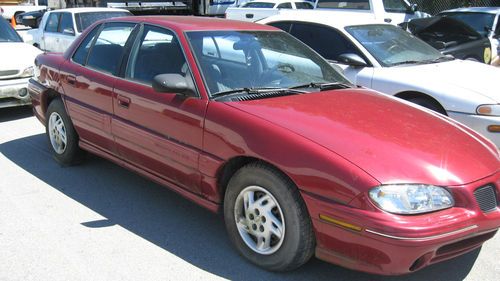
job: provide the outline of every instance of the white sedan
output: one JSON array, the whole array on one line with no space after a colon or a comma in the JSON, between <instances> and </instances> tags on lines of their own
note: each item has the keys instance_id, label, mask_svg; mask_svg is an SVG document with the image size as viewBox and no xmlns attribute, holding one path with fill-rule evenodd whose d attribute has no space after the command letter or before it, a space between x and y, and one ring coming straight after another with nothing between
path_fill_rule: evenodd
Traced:
<instances>
[{"instance_id":1,"label":"white sedan","mask_svg":"<svg viewBox=\"0 0 500 281\"><path fill-rule=\"evenodd\" d=\"M320 14L314 16L310 13L301 15L292 13L284 15L279 15L263 19L259 23L272 25L288 32L308 45L342 71L348 79L358 85L368 87L384 93L398 97L444 114L469 126L487 137L500 147L500 88L497 82L500 77L500 69L475 62L458 60L442 54L421 40L395 26L383 23L362 23L347 19L321 17Z\"/></svg>"},{"instance_id":2,"label":"white sedan","mask_svg":"<svg viewBox=\"0 0 500 281\"><path fill-rule=\"evenodd\" d=\"M21 38L11 26L4 20L0 18L0 108L27 104L31 104L27 89L27 81L33 76L34 68L34 63L35 57L42 52L29 44L23 42Z\"/></svg>"}]
</instances>

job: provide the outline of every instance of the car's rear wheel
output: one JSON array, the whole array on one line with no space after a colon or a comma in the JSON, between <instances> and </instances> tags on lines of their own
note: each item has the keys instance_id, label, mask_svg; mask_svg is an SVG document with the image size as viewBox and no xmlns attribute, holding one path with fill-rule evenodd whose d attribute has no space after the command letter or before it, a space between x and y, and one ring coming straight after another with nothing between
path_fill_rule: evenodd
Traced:
<instances>
[{"instance_id":1,"label":"car's rear wheel","mask_svg":"<svg viewBox=\"0 0 500 281\"><path fill-rule=\"evenodd\" d=\"M277 170L265 164L256 162L249 164L238 170L229 182L225 196L224 209L224 216L227 230L231 241L240 254L255 264L266 269L276 271L283 271L295 269L308 261L314 252L315 242L310 218L305 205L297 189L289 179Z\"/></svg>"},{"instance_id":2,"label":"car's rear wheel","mask_svg":"<svg viewBox=\"0 0 500 281\"><path fill-rule=\"evenodd\" d=\"M63 102L59 99L54 99L49 105L46 116L46 134L55 160L62 165L70 165L75 164L81 161L84 152L79 148L78 143L79 139L70 119L65 110Z\"/></svg>"}]
</instances>

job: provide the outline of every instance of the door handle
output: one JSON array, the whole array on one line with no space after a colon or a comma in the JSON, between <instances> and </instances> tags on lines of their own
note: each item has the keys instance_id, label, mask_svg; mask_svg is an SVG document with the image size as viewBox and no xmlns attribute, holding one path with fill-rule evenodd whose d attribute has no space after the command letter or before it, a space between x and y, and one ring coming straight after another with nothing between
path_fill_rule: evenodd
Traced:
<instances>
[{"instance_id":1,"label":"door handle","mask_svg":"<svg viewBox=\"0 0 500 281\"><path fill-rule=\"evenodd\" d=\"M246 14L246 16L245 14L246 18L253 18L254 16L254 14Z\"/></svg>"},{"instance_id":2,"label":"door handle","mask_svg":"<svg viewBox=\"0 0 500 281\"><path fill-rule=\"evenodd\" d=\"M385 17L384 22L389 23L393 22L392 21L392 19L390 18L386 18Z\"/></svg>"},{"instance_id":3,"label":"door handle","mask_svg":"<svg viewBox=\"0 0 500 281\"><path fill-rule=\"evenodd\" d=\"M66 80L68 84L75 85L76 83L76 77L71 75L67 75Z\"/></svg>"},{"instance_id":4,"label":"door handle","mask_svg":"<svg viewBox=\"0 0 500 281\"><path fill-rule=\"evenodd\" d=\"M118 105L124 108L128 108L130 104L131 101L130 98L124 96L118 95L117 98Z\"/></svg>"}]
</instances>

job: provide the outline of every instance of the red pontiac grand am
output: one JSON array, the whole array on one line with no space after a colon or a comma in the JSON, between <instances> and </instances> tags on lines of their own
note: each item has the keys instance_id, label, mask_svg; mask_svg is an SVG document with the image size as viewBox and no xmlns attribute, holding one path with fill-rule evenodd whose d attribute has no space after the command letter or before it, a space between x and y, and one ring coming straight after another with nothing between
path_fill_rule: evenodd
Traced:
<instances>
[{"instance_id":1,"label":"red pontiac grand am","mask_svg":"<svg viewBox=\"0 0 500 281\"><path fill-rule=\"evenodd\" d=\"M222 208L229 238L239 253L256 265L275 271L291 270L307 262L312 256L353 269L380 274L404 274L473 250L494 236L500 226L499 189L500 185L499 152L495 146L479 134L444 116L372 91L355 87L312 50L286 33L273 27L227 20L191 17L132 17L107 20L93 25L63 54L42 54L36 58L36 77L30 81L29 88L36 116L44 125L55 159L64 166L82 160L82 151L94 153L164 185L214 212Z\"/></svg>"}]
</instances>

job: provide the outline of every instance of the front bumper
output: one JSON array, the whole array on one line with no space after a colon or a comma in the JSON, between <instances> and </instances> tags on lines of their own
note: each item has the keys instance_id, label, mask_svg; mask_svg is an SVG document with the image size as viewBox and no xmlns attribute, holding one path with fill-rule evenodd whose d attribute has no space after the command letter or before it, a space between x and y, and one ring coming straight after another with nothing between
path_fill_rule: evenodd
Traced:
<instances>
[{"instance_id":1,"label":"front bumper","mask_svg":"<svg viewBox=\"0 0 500 281\"><path fill-rule=\"evenodd\" d=\"M18 79L0 80L0 108L18 106L29 104L31 104L30 97L27 90L29 78L20 78Z\"/></svg>"},{"instance_id":2,"label":"front bumper","mask_svg":"<svg viewBox=\"0 0 500 281\"><path fill-rule=\"evenodd\" d=\"M316 256L320 259L352 269L382 275L397 275L409 273L420 269L432 264L458 256L478 248L487 240L493 237L500 226L500 209L498 205L500 178L500 173L472 184L450 188L456 200L455 207L448 209L427 214L406 216L390 214L376 209L370 210L363 210L331 202L306 193L302 193L312 219L317 240ZM484 214L475 200L473 193L477 188L494 182L497 196L497 208ZM325 215L333 219L329 221L324 219Z\"/></svg>"},{"instance_id":3,"label":"front bumper","mask_svg":"<svg viewBox=\"0 0 500 281\"><path fill-rule=\"evenodd\" d=\"M500 126L500 117L494 116L485 116L472 114L468 114L455 112L447 112L449 117L465 125L479 133L490 140L500 149L500 132L489 132L488 127L493 125Z\"/></svg>"}]
</instances>

